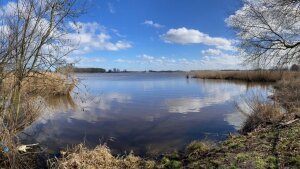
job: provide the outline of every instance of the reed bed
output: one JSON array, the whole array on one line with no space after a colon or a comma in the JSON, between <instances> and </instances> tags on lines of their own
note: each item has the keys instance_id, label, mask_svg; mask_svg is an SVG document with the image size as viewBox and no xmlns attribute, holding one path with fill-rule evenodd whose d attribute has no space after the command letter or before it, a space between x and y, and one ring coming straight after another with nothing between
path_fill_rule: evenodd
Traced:
<instances>
[{"instance_id":1,"label":"reed bed","mask_svg":"<svg viewBox=\"0 0 300 169\"><path fill-rule=\"evenodd\" d=\"M74 88L76 86L77 80L59 73L54 73L49 72L45 73L33 73L26 78L22 83L22 93L24 93L32 95L49 96L68 95ZM9 90L13 87L15 79L14 80L14 75L9 75L8 77L4 79L3 84L3 89L8 90Z\"/></svg>"},{"instance_id":2,"label":"reed bed","mask_svg":"<svg viewBox=\"0 0 300 169\"><path fill-rule=\"evenodd\" d=\"M192 75L193 78L210 79L216 79L235 80L239 80L251 82L276 82L283 79L290 78L300 77L300 73L296 72L282 71L201 71L197 72L194 72Z\"/></svg>"},{"instance_id":3,"label":"reed bed","mask_svg":"<svg viewBox=\"0 0 300 169\"><path fill-rule=\"evenodd\" d=\"M24 90L26 90L30 93L37 94L44 94L53 96L62 95L68 95L74 88L77 82L75 79L66 77L66 76L61 74L55 73L45 73L41 74L38 74L31 76L25 81L24 86Z\"/></svg>"}]
</instances>

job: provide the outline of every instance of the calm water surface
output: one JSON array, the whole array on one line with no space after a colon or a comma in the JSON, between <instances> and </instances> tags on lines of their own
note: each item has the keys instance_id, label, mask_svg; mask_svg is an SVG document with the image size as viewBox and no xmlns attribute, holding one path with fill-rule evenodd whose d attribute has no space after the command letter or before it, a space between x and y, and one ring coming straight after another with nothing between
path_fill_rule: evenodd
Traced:
<instances>
[{"instance_id":1,"label":"calm water surface","mask_svg":"<svg viewBox=\"0 0 300 169\"><path fill-rule=\"evenodd\" d=\"M186 79L184 73L120 73L116 74L76 74L81 81L79 87L71 97L59 97L47 99L48 106L41 118L36 121L33 125L25 130L26 136L25 142L37 142L46 147L51 151L55 152L59 150L85 141L88 146L93 147L101 143L106 143L112 149L114 153L121 153L133 150L135 154L142 155L153 155L164 152L183 149L188 143L194 140L211 140L215 141L224 139L229 132L233 133L237 131L245 118L245 116L236 111L235 104L240 102L241 98L256 94L266 97L271 87L267 85L251 84L239 82L216 80Z\"/></svg>"}]
</instances>

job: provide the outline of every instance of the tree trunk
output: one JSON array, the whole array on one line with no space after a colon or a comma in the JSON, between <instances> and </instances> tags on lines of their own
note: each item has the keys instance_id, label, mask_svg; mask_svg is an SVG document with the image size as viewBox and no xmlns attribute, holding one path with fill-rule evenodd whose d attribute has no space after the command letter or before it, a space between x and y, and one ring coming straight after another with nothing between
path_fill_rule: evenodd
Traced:
<instances>
[{"instance_id":1,"label":"tree trunk","mask_svg":"<svg viewBox=\"0 0 300 169\"><path fill-rule=\"evenodd\" d=\"M18 124L18 120L20 113L21 97L22 80L22 78L18 76L17 75L14 89L13 98L12 96L13 100L13 103L12 101L13 109L12 107L13 113L15 113L15 123Z\"/></svg>"}]
</instances>

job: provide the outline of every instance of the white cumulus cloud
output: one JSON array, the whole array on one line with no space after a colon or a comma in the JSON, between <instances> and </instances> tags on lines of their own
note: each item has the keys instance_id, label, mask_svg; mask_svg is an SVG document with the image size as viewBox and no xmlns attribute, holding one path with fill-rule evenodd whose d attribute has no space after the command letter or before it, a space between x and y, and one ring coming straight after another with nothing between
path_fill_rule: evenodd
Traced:
<instances>
[{"instance_id":1,"label":"white cumulus cloud","mask_svg":"<svg viewBox=\"0 0 300 169\"><path fill-rule=\"evenodd\" d=\"M113 61L119 63L125 63L137 65L142 65L147 67L143 67L147 69L160 70L212 70L241 69L242 59L239 55L234 54L226 52L216 49L209 49L201 51L202 55L201 57L199 54L199 58L177 57L156 56L152 56L147 54L143 54L136 57L136 59L132 59L120 58Z\"/></svg>"},{"instance_id":2,"label":"white cumulus cloud","mask_svg":"<svg viewBox=\"0 0 300 169\"><path fill-rule=\"evenodd\" d=\"M218 49L209 49L201 51L202 55L202 56L200 60L201 69L241 69L242 59L239 55L225 52L222 51Z\"/></svg>"},{"instance_id":3,"label":"white cumulus cloud","mask_svg":"<svg viewBox=\"0 0 300 169\"><path fill-rule=\"evenodd\" d=\"M187 44L203 44L211 46L214 46L219 49L228 50L235 50L231 41L225 38L219 37L212 37L207 34L203 33L198 30L192 29L188 29L184 27L181 28L168 30L168 32L160 36L167 43Z\"/></svg>"},{"instance_id":4,"label":"white cumulus cloud","mask_svg":"<svg viewBox=\"0 0 300 169\"><path fill-rule=\"evenodd\" d=\"M76 44L77 43L79 49L74 53L77 54L82 54L94 51L117 51L127 49L132 47L131 43L125 40L118 40L114 42L112 41L112 37L107 33L106 28L98 23L94 22L82 23L84 22L72 23L70 21L69 25L71 29L71 33L68 34L68 39L69 39Z\"/></svg>"}]
</instances>

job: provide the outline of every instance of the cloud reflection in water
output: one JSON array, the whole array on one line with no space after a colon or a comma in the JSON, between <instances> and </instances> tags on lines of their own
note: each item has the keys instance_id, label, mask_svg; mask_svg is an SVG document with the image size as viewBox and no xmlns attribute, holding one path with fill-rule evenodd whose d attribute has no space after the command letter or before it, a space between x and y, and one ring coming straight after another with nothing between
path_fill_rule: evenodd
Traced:
<instances>
[{"instance_id":1,"label":"cloud reflection in water","mask_svg":"<svg viewBox=\"0 0 300 169\"><path fill-rule=\"evenodd\" d=\"M45 143L51 149L77 144L83 141L87 141L91 145L107 142L111 148L120 152L124 152L124 150L134 150L135 153L152 152L153 154L183 147L192 140L205 138L216 139L222 138L229 132L234 132L242 118L233 111L234 102L242 94L246 93L250 87L244 84L231 83L224 81L201 80L191 79L186 81L185 74L137 74L103 74L83 75L86 79L85 81L92 90L86 95L82 94L71 100L67 98L57 98L52 101L52 105L46 113L27 130L35 139L33 142ZM110 138L114 138L114 142L110 142Z\"/></svg>"},{"instance_id":2,"label":"cloud reflection in water","mask_svg":"<svg viewBox=\"0 0 300 169\"><path fill-rule=\"evenodd\" d=\"M248 89L244 86L233 86L227 85L226 87L219 85L208 85L204 87L205 94L204 92L204 97L200 98L199 97L193 98L182 98L168 99L164 102L168 108L169 113L180 113L184 114L196 112L200 112L201 109L210 106L224 103L231 100L235 97L238 96L246 91Z\"/></svg>"}]
</instances>

